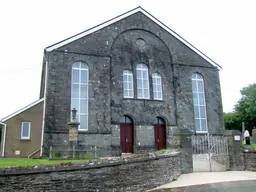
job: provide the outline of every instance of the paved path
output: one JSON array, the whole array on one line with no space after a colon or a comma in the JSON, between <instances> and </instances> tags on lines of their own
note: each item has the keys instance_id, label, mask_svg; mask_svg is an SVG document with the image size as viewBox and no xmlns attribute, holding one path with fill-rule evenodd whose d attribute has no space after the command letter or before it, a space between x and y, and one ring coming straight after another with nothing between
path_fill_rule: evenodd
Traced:
<instances>
[{"instance_id":1,"label":"paved path","mask_svg":"<svg viewBox=\"0 0 256 192\"><path fill-rule=\"evenodd\" d=\"M254 192L256 191L256 172L242 171L230 171L226 172L206 172L194 173L184 174L180 176L177 180L167 184L161 186L155 189L162 189L179 188L191 186L200 186L207 185L212 184L213 186L215 182L216 183L215 187L216 189L218 188L217 183L222 183L222 186L226 185L230 188L233 184L230 183L245 183L245 181L247 181L251 182L249 186L248 184L249 189L250 187L254 189ZM239 187L237 187L233 190L235 190L239 189ZM244 191L243 189L243 192L247 192L246 190ZM165 191L169 191L167 190L162 190ZM207 190L204 191L207 192Z\"/></svg>"},{"instance_id":2,"label":"paved path","mask_svg":"<svg viewBox=\"0 0 256 192\"><path fill-rule=\"evenodd\" d=\"M211 169L210 169L210 165L209 160L193 160L193 168L194 172L204 172L209 171L210 173L210 170L214 171L226 171L226 167L214 161L211 162Z\"/></svg>"}]
</instances>

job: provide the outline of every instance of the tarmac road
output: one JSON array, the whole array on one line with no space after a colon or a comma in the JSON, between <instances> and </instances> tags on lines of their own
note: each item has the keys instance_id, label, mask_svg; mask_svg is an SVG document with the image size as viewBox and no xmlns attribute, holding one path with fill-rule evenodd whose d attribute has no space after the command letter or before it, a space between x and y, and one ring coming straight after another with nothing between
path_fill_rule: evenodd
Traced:
<instances>
[{"instance_id":1,"label":"tarmac road","mask_svg":"<svg viewBox=\"0 0 256 192\"><path fill-rule=\"evenodd\" d=\"M157 189L152 191L155 192L256 192L256 180L250 180L248 181L237 181L225 182L215 183L209 184L197 185L182 187L167 189L168 188L162 189Z\"/></svg>"},{"instance_id":2,"label":"tarmac road","mask_svg":"<svg viewBox=\"0 0 256 192\"><path fill-rule=\"evenodd\" d=\"M165 184L156 188L150 191L159 192L256 192L256 172L244 171L227 171L225 172L203 172L183 174L175 181Z\"/></svg>"}]
</instances>

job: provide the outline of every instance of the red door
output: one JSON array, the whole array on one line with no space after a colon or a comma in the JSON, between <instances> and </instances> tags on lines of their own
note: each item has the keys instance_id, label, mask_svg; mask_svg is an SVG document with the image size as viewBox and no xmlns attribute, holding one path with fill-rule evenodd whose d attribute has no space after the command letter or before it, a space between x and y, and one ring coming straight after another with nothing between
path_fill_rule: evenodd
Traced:
<instances>
[{"instance_id":1,"label":"red door","mask_svg":"<svg viewBox=\"0 0 256 192\"><path fill-rule=\"evenodd\" d=\"M165 148L166 148L166 130L165 125L163 120L159 120L156 122L158 123L154 125L155 133L155 140L156 148L159 150ZM161 118L157 118L159 119Z\"/></svg>"},{"instance_id":2,"label":"red door","mask_svg":"<svg viewBox=\"0 0 256 192\"><path fill-rule=\"evenodd\" d=\"M133 137L133 124L129 123L120 123L120 139L122 151L122 153L133 153L134 138Z\"/></svg>"}]
</instances>

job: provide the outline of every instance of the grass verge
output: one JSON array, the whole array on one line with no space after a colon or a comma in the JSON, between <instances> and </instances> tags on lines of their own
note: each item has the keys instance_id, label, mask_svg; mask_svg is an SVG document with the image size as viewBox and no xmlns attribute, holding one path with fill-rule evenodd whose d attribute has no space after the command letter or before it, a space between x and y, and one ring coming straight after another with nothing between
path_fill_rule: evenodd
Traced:
<instances>
[{"instance_id":1,"label":"grass verge","mask_svg":"<svg viewBox=\"0 0 256 192\"><path fill-rule=\"evenodd\" d=\"M243 147L247 149L256 149L256 144L253 144L249 145L243 144Z\"/></svg>"},{"instance_id":2,"label":"grass verge","mask_svg":"<svg viewBox=\"0 0 256 192\"><path fill-rule=\"evenodd\" d=\"M43 165L56 164L78 162L84 162L89 161L85 159L81 160L58 160L40 159L35 159L17 158L0 158L0 168L10 167L27 166L34 166Z\"/></svg>"}]
</instances>

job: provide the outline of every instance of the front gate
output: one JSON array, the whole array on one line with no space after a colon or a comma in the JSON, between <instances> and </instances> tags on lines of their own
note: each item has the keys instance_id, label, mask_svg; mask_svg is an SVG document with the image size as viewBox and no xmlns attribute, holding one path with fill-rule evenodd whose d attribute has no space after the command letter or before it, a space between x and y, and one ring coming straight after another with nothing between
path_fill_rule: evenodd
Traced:
<instances>
[{"instance_id":1,"label":"front gate","mask_svg":"<svg viewBox=\"0 0 256 192\"><path fill-rule=\"evenodd\" d=\"M228 146L227 139L226 137L222 135L202 134L192 135L193 160L193 170L194 172L219 171L224 171L229 170L229 161Z\"/></svg>"}]
</instances>

